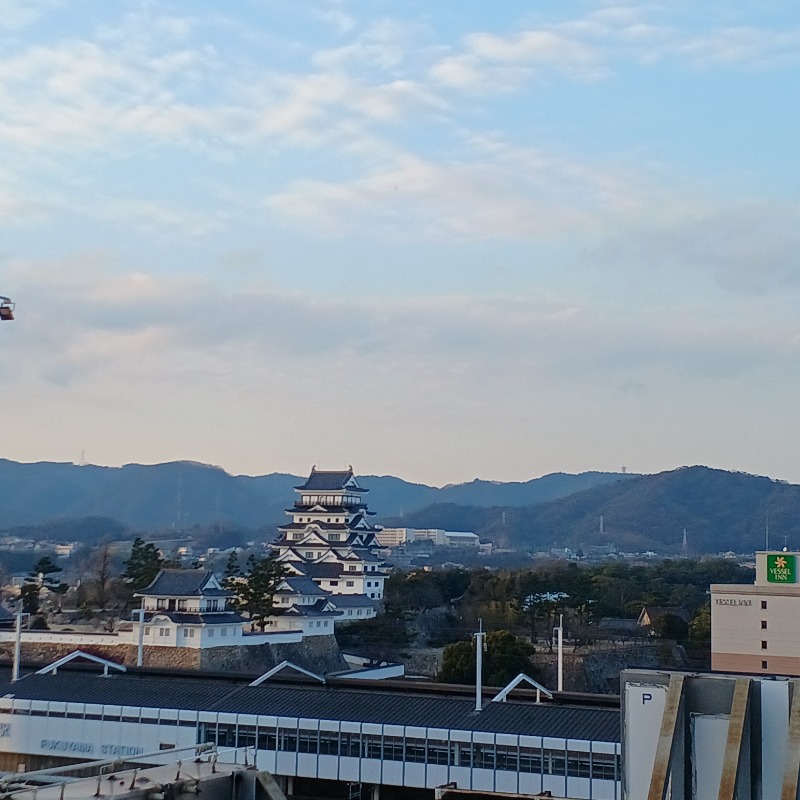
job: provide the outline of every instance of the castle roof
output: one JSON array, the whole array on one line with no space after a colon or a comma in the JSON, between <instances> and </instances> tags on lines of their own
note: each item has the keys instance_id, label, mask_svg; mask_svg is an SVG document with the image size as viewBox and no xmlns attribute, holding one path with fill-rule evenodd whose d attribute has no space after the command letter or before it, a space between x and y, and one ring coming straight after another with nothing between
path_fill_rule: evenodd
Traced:
<instances>
[{"instance_id":1,"label":"castle roof","mask_svg":"<svg viewBox=\"0 0 800 800\"><path fill-rule=\"evenodd\" d=\"M345 471L320 471L313 467L309 477L304 485L295 487L298 490L329 491L341 491L346 490L356 492L365 492L368 491L359 487L355 481L352 467ZM352 481L352 485L347 484Z\"/></svg>"},{"instance_id":2,"label":"castle roof","mask_svg":"<svg viewBox=\"0 0 800 800\"><path fill-rule=\"evenodd\" d=\"M216 580L212 571L201 569L188 570L178 569L162 569L148 586L135 593L135 596L190 597L202 596L219 597L228 597L231 593L214 585L209 587L210 583L217 584Z\"/></svg>"}]
</instances>

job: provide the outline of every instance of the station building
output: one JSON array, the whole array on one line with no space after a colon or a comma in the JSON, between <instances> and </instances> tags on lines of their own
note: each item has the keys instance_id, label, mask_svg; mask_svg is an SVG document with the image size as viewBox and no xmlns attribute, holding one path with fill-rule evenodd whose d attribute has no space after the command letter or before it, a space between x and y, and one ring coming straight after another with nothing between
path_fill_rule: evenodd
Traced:
<instances>
[{"instance_id":1,"label":"station building","mask_svg":"<svg viewBox=\"0 0 800 800\"><path fill-rule=\"evenodd\" d=\"M270 771L293 797L433 798L435 789L446 785L499 797L548 793L555 797L602 800L620 798L620 718L618 708L592 704L588 698L573 703L539 702L528 691L492 702L489 692L480 712L464 687L325 679L290 668L255 680L231 675L181 674L120 668L105 675L85 667L73 669L63 666L46 674L31 673L12 683L9 672L0 673L0 770L15 770L22 763L28 770L114 756L134 764L141 755L209 741L225 747L248 747L258 768Z\"/></svg>"}]
</instances>

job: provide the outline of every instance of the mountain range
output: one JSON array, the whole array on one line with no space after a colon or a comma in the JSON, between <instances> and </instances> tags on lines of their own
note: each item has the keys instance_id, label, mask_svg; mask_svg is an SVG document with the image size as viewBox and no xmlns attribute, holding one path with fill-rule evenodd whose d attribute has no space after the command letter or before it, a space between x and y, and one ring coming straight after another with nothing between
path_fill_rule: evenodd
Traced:
<instances>
[{"instance_id":1,"label":"mountain range","mask_svg":"<svg viewBox=\"0 0 800 800\"><path fill-rule=\"evenodd\" d=\"M107 517L135 530L174 528L181 529L223 521L256 528L285 521L285 511L295 500L293 488L302 484L306 477L279 473L256 476L232 476L220 468L193 462L173 462L154 465L129 464L118 468L53 462L21 463L0 458L0 506L3 510L0 529L39 524L59 518ZM398 517L436 503L451 503L478 506L510 505L515 506L534 505L624 477L613 473L589 472L577 475L553 474L521 483L499 483L479 480L440 488L410 482L391 476L359 476L360 485L369 490L368 506L382 517Z\"/></svg>"},{"instance_id":2,"label":"mountain range","mask_svg":"<svg viewBox=\"0 0 800 800\"><path fill-rule=\"evenodd\" d=\"M590 472L575 475L556 473L523 482L503 483L480 480L438 488L387 476L358 476L362 487L369 489L368 502L379 524L469 530L499 545L532 552L555 547L583 548L612 541L620 550L681 552L685 530L689 553L748 552L764 546L768 530L772 546L800 546L800 487L765 477L695 466L649 475ZM220 468L191 462L176 462L154 465L127 465L118 468L45 462L26 464L0 459L0 501L3 512L0 530L11 531L58 521L57 530L85 530L87 540L94 540L105 527L111 532L183 531L222 522L268 532L286 519L284 511L294 502L293 487L303 484L305 477L279 473L257 476L232 476Z\"/></svg>"}]
</instances>

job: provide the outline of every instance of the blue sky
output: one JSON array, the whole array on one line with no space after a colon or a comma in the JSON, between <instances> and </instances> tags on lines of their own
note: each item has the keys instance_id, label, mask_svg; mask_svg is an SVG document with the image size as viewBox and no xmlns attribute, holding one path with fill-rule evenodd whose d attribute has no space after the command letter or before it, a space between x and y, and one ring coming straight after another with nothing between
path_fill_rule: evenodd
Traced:
<instances>
[{"instance_id":1,"label":"blue sky","mask_svg":"<svg viewBox=\"0 0 800 800\"><path fill-rule=\"evenodd\" d=\"M552 471L617 470L651 472L700 463L800 482L793 442L800 399L800 254L798 85L800 13L795 3L665 2L661 3L306 0L107 2L99 0L0 0L0 292L17 300L17 320L0 328L5 458L111 464L190 459L249 474L343 466L437 484L473 479L523 480Z\"/></svg>"}]
</instances>

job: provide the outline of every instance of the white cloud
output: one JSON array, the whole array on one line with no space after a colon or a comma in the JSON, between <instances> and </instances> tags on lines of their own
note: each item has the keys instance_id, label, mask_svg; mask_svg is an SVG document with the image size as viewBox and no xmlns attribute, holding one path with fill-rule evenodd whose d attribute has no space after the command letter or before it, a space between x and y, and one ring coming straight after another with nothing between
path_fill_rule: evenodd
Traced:
<instances>
[{"instance_id":1,"label":"white cloud","mask_svg":"<svg viewBox=\"0 0 800 800\"><path fill-rule=\"evenodd\" d=\"M31 25L49 10L60 7L64 4L64 0L0 0L0 30L18 31Z\"/></svg>"}]
</instances>

